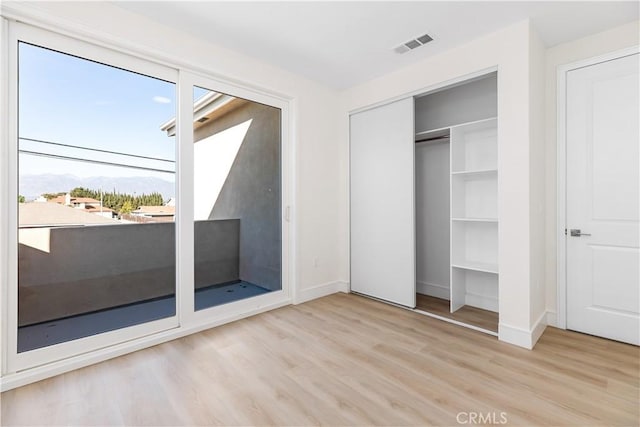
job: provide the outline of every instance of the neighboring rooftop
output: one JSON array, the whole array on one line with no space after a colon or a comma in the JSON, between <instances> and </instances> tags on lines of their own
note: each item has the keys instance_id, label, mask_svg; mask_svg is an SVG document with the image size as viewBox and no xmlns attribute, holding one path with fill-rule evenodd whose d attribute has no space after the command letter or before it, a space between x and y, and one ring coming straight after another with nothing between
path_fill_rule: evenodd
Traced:
<instances>
[{"instance_id":1,"label":"neighboring rooftop","mask_svg":"<svg viewBox=\"0 0 640 427\"><path fill-rule=\"evenodd\" d=\"M56 203L19 203L19 227L26 227L48 226L71 225L86 225L109 224L117 224L121 223L120 221L91 213L85 212L84 210L76 209Z\"/></svg>"},{"instance_id":2,"label":"neighboring rooftop","mask_svg":"<svg viewBox=\"0 0 640 427\"><path fill-rule=\"evenodd\" d=\"M175 206L141 206L131 213L135 214L150 216L164 216L171 215L171 216L175 215Z\"/></svg>"},{"instance_id":3,"label":"neighboring rooftop","mask_svg":"<svg viewBox=\"0 0 640 427\"><path fill-rule=\"evenodd\" d=\"M100 201L92 198L82 197L70 197L69 201L72 204L79 204L83 203L88 204L99 204ZM60 204L65 205L67 202L66 195L61 195L48 200L47 202Z\"/></svg>"},{"instance_id":4,"label":"neighboring rooftop","mask_svg":"<svg viewBox=\"0 0 640 427\"><path fill-rule=\"evenodd\" d=\"M98 213L115 212L115 211L109 208L102 206L104 207L90 205L86 205L84 209L83 210L84 212L93 213Z\"/></svg>"}]
</instances>

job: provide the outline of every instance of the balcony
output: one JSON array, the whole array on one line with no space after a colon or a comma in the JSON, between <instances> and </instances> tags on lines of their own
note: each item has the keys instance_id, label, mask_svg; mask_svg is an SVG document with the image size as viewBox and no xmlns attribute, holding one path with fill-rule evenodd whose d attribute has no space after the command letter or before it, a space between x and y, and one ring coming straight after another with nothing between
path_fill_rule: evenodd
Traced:
<instances>
[{"instance_id":1,"label":"balcony","mask_svg":"<svg viewBox=\"0 0 640 427\"><path fill-rule=\"evenodd\" d=\"M175 315L176 256L174 223L108 224L52 227L23 227L19 229L18 338L19 351L25 351ZM251 248L241 248L241 223L239 219L197 221L195 225L195 309L210 307L269 292L270 289L243 280L241 272L241 253L250 252ZM254 267L245 265L247 271ZM263 266L259 270L269 269Z\"/></svg>"}]
</instances>

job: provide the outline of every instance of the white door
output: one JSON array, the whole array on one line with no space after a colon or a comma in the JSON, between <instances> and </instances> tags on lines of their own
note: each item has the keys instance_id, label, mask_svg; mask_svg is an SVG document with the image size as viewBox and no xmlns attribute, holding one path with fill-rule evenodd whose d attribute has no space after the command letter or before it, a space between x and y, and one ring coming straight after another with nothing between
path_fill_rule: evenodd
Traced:
<instances>
[{"instance_id":1,"label":"white door","mask_svg":"<svg viewBox=\"0 0 640 427\"><path fill-rule=\"evenodd\" d=\"M567 75L566 134L567 154L567 329L640 345L639 310L640 297L639 260L639 70L638 53L628 56L569 71Z\"/></svg>"},{"instance_id":2,"label":"white door","mask_svg":"<svg viewBox=\"0 0 640 427\"><path fill-rule=\"evenodd\" d=\"M351 250L351 290L357 292L413 308L415 304L415 242L414 219L414 110L413 97L352 115L350 119L350 188L351 204L350 208Z\"/></svg>"}]
</instances>

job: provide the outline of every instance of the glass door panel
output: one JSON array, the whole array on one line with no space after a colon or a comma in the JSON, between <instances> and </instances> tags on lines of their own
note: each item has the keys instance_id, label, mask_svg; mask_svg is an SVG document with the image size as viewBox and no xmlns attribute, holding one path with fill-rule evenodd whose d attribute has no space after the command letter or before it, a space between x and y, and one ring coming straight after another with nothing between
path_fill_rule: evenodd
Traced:
<instances>
[{"instance_id":1,"label":"glass door panel","mask_svg":"<svg viewBox=\"0 0 640 427\"><path fill-rule=\"evenodd\" d=\"M268 293L282 289L281 140L282 111L278 108L199 87L193 87L194 189L194 231L195 307L196 311ZM167 135L172 135L173 130L168 126Z\"/></svg>"},{"instance_id":2,"label":"glass door panel","mask_svg":"<svg viewBox=\"0 0 640 427\"><path fill-rule=\"evenodd\" d=\"M25 42L18 42L18 289L17 352L22 353L145 323L176 316L175 168L176 141L161 129L176 113L176 87L174 83Z\"/></svg>"}]
</instances>

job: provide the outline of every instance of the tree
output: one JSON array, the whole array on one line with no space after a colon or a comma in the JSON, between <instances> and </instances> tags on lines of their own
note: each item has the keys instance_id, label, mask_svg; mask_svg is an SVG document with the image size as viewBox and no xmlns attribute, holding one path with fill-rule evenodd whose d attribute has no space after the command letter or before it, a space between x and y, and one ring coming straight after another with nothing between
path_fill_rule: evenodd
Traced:
<instances>
[{"instance_id":1,"label":"tree","mask_svg":"<svg viewBox=\"0 0 640 427\"><path fill-rule=\"evenodd\" d=\"M26 200L24 196L20 195L18 195L18 202L21 203L25 203Z\"/></svg>"},{"instance_id":2,"label":"tree","mask_svg":"<svg viewBox=\"0 0 640 427\"><path fill-rule=\"evenodd\" d=\"M136 210L141 206L161 206L165 204L162 196L159 192L154 192L150 194L132 195L124 193L118 193L115 189L110 192L103 192L81 187L78 187L71 190L70 195L73 197L86 197L98 200L102 198L103 206L112 209L117 212L120 212L123 208L125 201L129 201L132 207L132 210Z\"/></svg>"},{"instance_id":3,"label":"tree","mask_svg":"<svg viewBox=\"0 0 640 427\"><path fill-rule=\"evenodd\" d=\"M126 200L122 205L122 206L120 209L120 215L127 214L131 213L134 209L132 202L130 200Z\"/></svg>"},{"instance_id":4,"label":"tree","mask_svg":"<svg viewBox=\"0 0 640 427\"><path fill-rule=\"evenodd\" d=\"M58 192L60 193L43 193L42 196L46 198L48 200L50 200L59 196L65 195L67 193L63 192Z\"/></svg>"}]
</instances>

